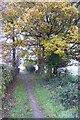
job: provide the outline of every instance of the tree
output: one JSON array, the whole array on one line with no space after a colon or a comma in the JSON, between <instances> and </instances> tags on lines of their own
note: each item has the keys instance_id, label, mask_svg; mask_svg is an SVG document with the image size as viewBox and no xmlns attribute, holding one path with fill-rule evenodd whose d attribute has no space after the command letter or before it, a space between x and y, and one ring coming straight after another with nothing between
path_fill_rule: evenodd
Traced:
<instances>
[{"instance_id":1,"label":"tree","mask_svg":"<svg viewBox=\"0 0 80 120\"><path fill-rule=\"evenodd\" d=\"M38 65L40 70L42 66L43 67L44 64L43 61L45 62L44 54L48 55L47 56L53 53L53 54L57 54L61 56L63 54L69 52L69 49L66 49L67 46L70 46L70 42L69 42L67 37L66 36L68 33L71 27L72 26L74 25L75 27L75 22L77 18L78 20L78 15L79 11L78 10L75 6L71 6L69 3L65 2L57 2L53 3L49 2L51 3L37 3L28 10L26 14L24 12L23 17L23 18L25 21L25 27L24 31L25 31L27 36L31 36L31 37L36 40L30 40L30 45L33 45L36 51L37 54L38 52ZM58 36L58 39L55 39L56 36ZM60 43L61 45L57 44Z\"/></svg>"},{"instance_id":2,"label":"tree","mask_svg":"<svg viewBox=\"0 0 80 120\"><path fill-rule=\"evenodd\" d=\"M19 45L20 48L20 42L27 50L27 52L23 52L25 56L29 51L29 55L33 55L33 54L37 56L37 62L39 70L40 72L43 68L44 70L44 64L47 58L55 54L56 57L57 55L63 58L64 55L65 57L68 53L68 51L71 55L71 52L69 52L71 49L71 43L74 39L77 31L72 35L72 31L73 31L71 27L77 27L76 23L76 19L77 21L79 16L78 17L79 12L77 8L74 6L70 6L72 5L68 2L62 1L64 2L44 2L46 3L36 2L31 3L27 2L19 3L10 4L10 7L9 7L6 15L6 11L4 12L3 13L4 23L6 27L5 33L7 33L7 37L13 40L13 53L15 53L15 46L16 47ZM15 61L15 54L13 56L13 61ZM31 53L30 54L30 49L33 52ZM69 37L69 33L70 31L70 35ZM14 6L15 10L13 8ZM71 39L70 37L71 35ZM23 37L23 41L22 39ZM46 54L46 58L45 56ZM74 34L74 37L73 36Z\"/></svg>"},{"instance_id":3,"label":"tree","mask_svg":"<svg viewBox=\"0 0 80 120\"><path fill-rule=\"evenodd\" d=\"M11 54L12 58L13 72L13 79L15 79L15 73L16 63L17 57L16 53L18 52L16 52L18 47L21 46L20 44L24 45L23 44L22 42L24 41L21 41L20 34L19 36L21 29L22 25L22 21L21 21L20 17L23 11L22 10L20 7L20 4L18 4L18 7L16 3L8 3L5 7L2 12L3 22L3 30L5 35L6 41L5 43L8 44L6 47L4 43L3 48L4 51L4 45L5 47L6 52L7 50L11 50L12 52L12 56Z\"/></svg>"},{"instance_id":4,"label":"tree","mask_svg":"<svg viewBox=\"0 0 80 120\"><path fill-rule=\"evenodd\" d=\"M69 47L69 46L65 40L64 37L60 36L61 37L57 36L55 36L51 39L43 42L44 49L45 47L44 54L46 59L45 59L47 63L49 71L50 76L52 73L52 68L54 68L54 74L57 74L57 68L59 67L66 66L68 61L69 61L67 56L65 52L66 51L68 51ZM64 63L66 64L63 64Z\"/></svg>"}]
</instances>

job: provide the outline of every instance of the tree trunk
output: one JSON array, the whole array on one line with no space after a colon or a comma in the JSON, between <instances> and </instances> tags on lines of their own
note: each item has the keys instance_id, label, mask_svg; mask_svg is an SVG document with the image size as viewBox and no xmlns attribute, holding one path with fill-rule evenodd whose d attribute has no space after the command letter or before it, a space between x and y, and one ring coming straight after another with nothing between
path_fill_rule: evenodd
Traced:
<instances>
[{"instance_id":1,"label":"tree trunk","mask_svg":"<svg viewBox=\"0 0 80 120\"><path fill-rule=\"evenodd\" d=\"M38 43L37 47L41 49L40 50L38 54L38 60L37 62L38 66L38 71L40 74L43 73L44 69L44 47L40 44L40 40L38 38L37 45Z\"/></svg>"},{"instance_id":2,"label":"tree trunk","mask_svg":"<svg viewBox=\"0 0 80 120\"><path fill-rule=\"evenodd\" d=\"M57 75L57 67L55 65L53 75Z\"/></svg>"},{"instance_id":3,"label":"tree trunk","mask_svg":"<svg viewBox=\"0 0 80 120\"><path fill-rule=\"evenodd\" d=\"M40 53L38 55L38 69L39 73L44 73L44 50L40 45Z\"/></svg>"},{"instance_id":4,"label":"tree trunk","mask_svg":"<svg viewBox=\"0 0 80 120\"><path fill-rule=\"evenodd\" d=\"M48 76L51 77L52 75L52 67L50 66L48 66Z\"/></svg>"},{"instance_id":5,"label":"tree trunk","mask_svg":"<svg viewBox=\"0 0 80 120\"><path fill-rule=\"evenodd\" d=\"M41 60L41 56L42 55L38 54L38 72L41 73L41 67L42 61Z\"/></svg>"},{"instance_id":6,"label":"tree trunk","mask_svg":"<svg viewBox=\"0 0 80 120\"><path fill-rule=\"evenodd\" d=\"M16 50L14 46L13 47L13 64L12 62L13 66L13 80L15 80L16 76L15 72L16 64L16 55L15 57L16 53ZM15 42L15 38L13 36L12 40L13 38L13 44Z\"/></svg>"}]
</instances>

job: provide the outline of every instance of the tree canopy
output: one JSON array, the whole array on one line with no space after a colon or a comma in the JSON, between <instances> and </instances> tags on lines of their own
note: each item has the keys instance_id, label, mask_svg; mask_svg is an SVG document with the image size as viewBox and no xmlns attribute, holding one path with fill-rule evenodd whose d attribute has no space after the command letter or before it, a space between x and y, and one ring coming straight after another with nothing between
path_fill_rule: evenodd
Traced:
<instances>
[{"instance_id":1,"label":"tree canopy","mask_svg":"<svg viewBox=\"0 0 80 120\"><path fill-rule=\"evenodd\" d=\"M40 69L44 68L44 64L46 63L46 58L47 60L49 56L50 57L53 59L47 63L51 62L53 65L54 61L54 60L52 57L52 54L56 56L60 56L62 62L68 59L74 58L75 59L79 60L79 51L80 51L79 47L80 43L79 26L80 23L79 18L79 10L76 5L71 5L71 3L63 1L61 2L27 2L19 3L21 2L15 3L9 3L7 4L5 10L4 8L2 12L3 18L3 28L5 35L10 42L8 45L12 48L13 52L13 60L15 63L16 59L16 51L17 49L21 51L21 54L19 54L26 57L29 55L34 56L34 54L37 59L36 58L36 62L38 65L39 69ZM58 62L56 61L56 63L59 63L59 60Z\"/></svg>"}]
</instances>

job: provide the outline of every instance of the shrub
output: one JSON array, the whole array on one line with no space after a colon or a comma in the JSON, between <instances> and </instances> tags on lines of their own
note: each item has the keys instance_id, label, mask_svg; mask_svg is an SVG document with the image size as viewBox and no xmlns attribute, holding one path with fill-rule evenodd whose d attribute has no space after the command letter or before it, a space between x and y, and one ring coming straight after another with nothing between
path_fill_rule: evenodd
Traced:
<instances>
[{"instance_id":1,"label":"shrub","mask_svg":"<svg viewBox=\"0 0 80 120\"><path fill-rule=\"evenodd\" d=\"M68 78L61 80L63 81L61 82L66 81L64 85L61 83L60 86L59 85L56 89L56 99L62 103L66 108L66 109L71 108L78 106L78 80L77 76L75 77L71 77L73 78L67 79Z\"/></svg>"},{"instance_id":2,"label":"shrub","mask_svg":"<svg viewBox=\"0 0 80 120\"><path fill-rule=\"evenodd\" d=\"M4 64L0 65L0 70L2 77L1 76L2 80L2 87L1 85L2 96L4 96L4 91L5 93L6 88L8 85L13 79L12 80L11 68Z\"/></svg>"}]
</instances>

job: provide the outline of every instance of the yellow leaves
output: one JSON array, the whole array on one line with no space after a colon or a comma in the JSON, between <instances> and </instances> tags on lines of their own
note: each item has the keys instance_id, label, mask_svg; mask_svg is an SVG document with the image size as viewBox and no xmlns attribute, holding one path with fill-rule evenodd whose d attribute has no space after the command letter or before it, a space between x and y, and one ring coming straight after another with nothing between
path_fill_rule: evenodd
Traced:
<instances>
[{"instance_id":1,"label":"yellow leaves","mask_svg":"<svg viewBox=\"0 0 80 120\"><path fill-rule=\"evenodd\" d=\"M10 4L6 9L6 13L5 11L7 17L11 19L16 18L18 14L18 8L17 4L13 3L14 4Z\"/></svg>"},{"instance_id":2,"label":"yellow leaves","mask_svg":"<svg viewBox=\"0 0 80 120\"><path fill-rule=\"evenodd\" d=\"M3 23L6 24L7 24L7 20L4 20Z\"/></svg>"},{"instance_id":3,"label":"yellow leaves","mask_svg":"<svg viewBox=\"0 0 80 120\"><path fill-rule=\"evenodd\" d=\"M43 32L45 29L48 33L50 31L50 27L46 22L42 22L41 21L40 26Z\"/></svg>"},{"instance_id":4,"label":"yellow leaves","mask_svg":"<svg viewBox=\"0 0 80 120\"><path fill-rule=\"evenodd\" d=\"M70 28L70 31L73 32L78 32L78 30L77 26L72 25Z\"/></svg>"},{"instance_id":5,"label":"yellow leaves","mask_svg":"<svg viewBox=\"0 0 80 120\"><path fill-rule=\"evenodd\" d=\"M10 32L13 27L13 24L7 23L3 28L4 32Z\"/></svg>"},{"instance_id":6,"label":"yellow leaves","mask_svg":"<svg viewBox=\"0 0 80 120\"><path fill-rule=\"evenodd\" d=\"M75 43L80 43L80 38L79 31L77 27L78 26L73 26L73 24L70 28L70 34L68 35L67 33L66 37L67 41Z\"/></svg>"},{"instance_id":7,"label":"yellow leaves","mask_svg":"<svg viewBox=\"0 0 80 120\"><path fill-rule=\"evenodd\" d=\"M13 27L17 29L20 27L17 25L17 24Z\"/></svg>"},{"instance_id":8,"label":"yellow leaves","mask_svg":"<svg viewBox=\"0 0 80 120\"><path fill-rule=\"evenodd\" d=\"M16 10L12 9L8 9L9 13L6 15L10 18L14 18L18 15L17 14Z\"/></svg>"},{"instance_id":9,"label":"yellow leaves","mask_svg":"<svg viewBox=\"0 0 80 120\"><path fill-rule=\"evenodd\" d=\"M11 44L13 45L11 46L16 47L24 47L27 43L27 41L25 40L17 40Z\"/></svg>"},{"instance_id":10,"label":"yellow leaves","mask_svg":"<svg viewBox=\"0 0 80 120\"><path fill-rule=\"evenodd\" d=\"M68 45L65 40L62 39L62 37L56 36L55 36L50 40L46 40L42 43L45 49L44 52L45 50L45 55L46 57L50 54L54 53L60 55L61 57L64 53L65 49L69 48L68 47Z\"/></svg>"},{"instance_id":11,"label":"yellow leaves","mask_svg":"<svg viewBox=\"0 0 80 120\"><path fill-rule=\"evenodd\" d=\"M2 50L5 51L9 50L9 44L6 42L5 41L2 45Z\"/></svg>"},{"instance_id":12,"label":"yellow leaves","mask_svg":"<svg viewBox=\"0 0 80 120\"><path fill-rule=\"evenodd\" d=\"M17 23L21 25L23 23L22 19L18 19Z\"/></svg>"},{"instance_id":13,"label":"yellow leaves","mask_svg":"<svg viewBox=\"0 0 80 120\"><path fill-rule=\"evenodd\" d=\"M69 12L73 14L77 14L76 13L78 14L79 13L78 9L74 6L70 6L69 8Z\"/></svg>"},{"instance_id":14,"label":"yellow leaves","mask_svg":"<svg viewBox=\"0 0 80 120\"><path fill-rule=\"evenodd\" d=\"M5 56L8 56L8 51L4 51Z\"/></svg>"},{"instance_id":15,"label":"yellow leaves","mask_svg":"<svg viewBox=\"0 0 80 120\"><path fill-rule=\"evenodd\" d=\"M20 51L20 52L19 56L22 57L23 57L28 54L29 54L27 50L24 50Z\"/></svg>"},{"instance_id":16,"label":"yellow leaves","mask_svg":"<svg viewBox=\"0 0 80 120\"><path fill-rule=\"evenodd\" d=\"M36 54L39 54L41 50L40 51L40 47L36 47L38 48L35 48Z\"/></svg>"},{"instance_id":17,"label":"yellow leaves","mask_svg":"<svg viewBox=\"0 0 80 120\"><path fill-rule=\"evenodd\" d=\"M77 18L78 17L78 13L79 13L78 9L74 6L70 6L62 8L62 17L64 17L65 19L69 19L72 18L70 19Z\"/></svg>"},{"instance_id":18,"label":"yellow leaves","mask_svg":"<svg viewBox=\"0 0 80 120\"><path fill-rule=\"evenodd\" d=\"M44 3L44 7L45 11L47 9L50 11L56 11L54 12L59 11L61 11L63 7L64 8L66 5L68 3L61 0L61 2L58 1L54 2L48 2Z\"/></svg>"},{"instance_id":19,"label":"yellow leaves","mask_svg":"<svg viewBox=\"0 0 80 120\"><path fill-rule=\"evenodd\" d=\"M51 33L51 35L53 35L58 32L62 26L63 29L59 34L63 32L63 36L67 28L69 28L68 24L68 20L71 21L73 20L73 23L76 17L77 17L79 12L78 11L74 6L69 6L71 5L66 3L62 0L61 2L57 2L41 3L34 3L36 4L29 7L28 5L23 5L22 9L23 13L19 13L22 11L19 11L20 9L17 5L16 3L11 6L5 10L4 15L3 15L5 19L4 23L6 27L4 29L6 34L10 34L10 37L14 36L17 39L17 36L21 37L20 33L22 32L26 34L26 35L31 34L34 38L34 39L38 38L35 36L41 36L40 40L47 39L42 43L45 49L45 54L46 56L52 53L54 53L60 55L64 54L65 49L68 48L68 44L65 42L69 42L67 41L70 40L78 42L79 40L78 34L78 30L73 26L71 26L70 31L71 31L70 36L66 37L68 38L63 40L62 37L58 36L54 36L51 40L47 40ZM24 47L27 43L27 42L23 40L16 40L12 45L11 47L20 47L20 46ZM36 48L36 52L37 54L41 52L40 48ZM35 45L37 43L36 40L34 41ZM60 26L61 24L61 27ZM24 40L24 37L23 38Z\"/></svg>"},{"instance_id":20,"label":"yellow leaves","mask_svg":"<svg viewBox=\"0 0 80 120\"><path fill-rule=\"evenodd\" d=\"M6 32L10 31L10 28L6 26L4 29L5 33Z\"/></svg>"},{"instance_id":21,"label":"yellow leaves","mask_svg":"<svg viewBox=\"0 0 80 120\"><path fill-rule=\"evenodd\" d=\"M2 47L3 52L2 53L2 58L5 62L7 59L7 58L10 54L9 48L9 44L5 42Z\"/></svg>"},{"instance_id":22,"label":"yellow leaves","mask_svg":"<svg viewBox=\"0 0 80 120\"><path fill-rule=\"evenodd\" d=\"M27 14L26 15L27 19L29 16L29 19L33 19L32 20L34 19L37 20L42 19L44 14L43 13L40 9L39 11L40 7L38 10L38 7L34 6L36 7L31 7L33 8L29 9Z\"/></svg>"},{"instance_id":23,"label":"yellow leaves","mask_svg":"<svg viewBox=\"0 0 80 120\"><path fill-rule=\"evenodd\" d=\"M27 13L23 13L22 17L25 22L27 22L28 19L29 21L30 17L30 13L29 12Z\"/></svg>"},{"instance_id":24,"label":"yellow leaves","mask_svg":"<svg viewBox=\"0 0 80 120\"><path fill-rule=\"evenodd\" d=\"M64 50L61 50L59 47L58 50L54 51L54 53L60 55L61 57L64 53Z\"/></svg>"}]
</instances>

